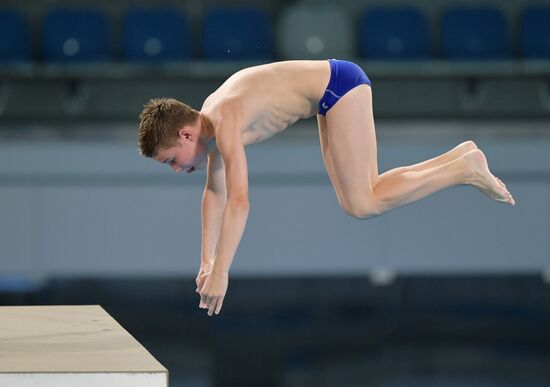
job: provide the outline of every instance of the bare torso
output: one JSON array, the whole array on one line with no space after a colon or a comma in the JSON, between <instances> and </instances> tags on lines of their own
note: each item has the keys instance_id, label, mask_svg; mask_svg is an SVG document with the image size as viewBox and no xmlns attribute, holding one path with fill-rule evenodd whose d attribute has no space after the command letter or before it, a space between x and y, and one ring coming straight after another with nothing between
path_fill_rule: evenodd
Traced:
<instances>
[{"instance_id":1,"label":"bare torso","mask_svg":"<svg viewBox=\"0 0 550 387\"><path fill-rule=\"evenodd\" d=\"M223 118L219 108L225 103L229 103L239 111L239 123L242 133L242 140L244 145L255 143L265 140L282 131L295 122L300 119L308 118L318 113L318 104L324 93L330 78L330 66L328 61L293 61L279 62L247 68L237 72L229 78L213 93L205 101L200 111L207 116L217 130L223 130Z\"/></svg>"}]
</instances>

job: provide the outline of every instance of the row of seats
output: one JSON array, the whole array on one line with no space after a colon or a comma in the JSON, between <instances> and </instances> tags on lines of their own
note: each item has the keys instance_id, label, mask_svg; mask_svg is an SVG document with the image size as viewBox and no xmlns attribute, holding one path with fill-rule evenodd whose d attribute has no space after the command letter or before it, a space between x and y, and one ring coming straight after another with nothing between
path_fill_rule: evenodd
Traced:
<instances>
[{"instance_id":1,"label":"row of seats","mask_svg":"<svg viewBox=\"0 0 550 387\"><path fill-rule=\"evenodd\" d=\"M368 59L426 59L438 56L449 59L504 59L513 56L506 19L499 9L490 7L455 7L445 11L440 20L437 55L432 51L431 28L426 17L420 10L410 7L387 7L367 8L359 17L357 26L353 25L347 13L336 7L313 8L306 5L296 5L285 9L278 18L276 35L277 55L284 58L362 57ZM276 57L269 17L264 11L251 8L226 8L214 9L206 13L201 23L199 55L194 56L188 20L180 10L168 8L132 8L127 10L121 22L120 51L124 60L140 62L176 61L198 58L210 60L270 60ZM23 14L12 10L0 10L0 61L28 61L39 57L48 62L70 62L107 61L113 57L109 22L105 14L96 9L54 8L43 18L40 40L40 55L34 55L30 47L28 23ZM527 7L522 14L519 31L519 53L524 58L550 58L550 7Z\"/></svg>"}]
</instances>

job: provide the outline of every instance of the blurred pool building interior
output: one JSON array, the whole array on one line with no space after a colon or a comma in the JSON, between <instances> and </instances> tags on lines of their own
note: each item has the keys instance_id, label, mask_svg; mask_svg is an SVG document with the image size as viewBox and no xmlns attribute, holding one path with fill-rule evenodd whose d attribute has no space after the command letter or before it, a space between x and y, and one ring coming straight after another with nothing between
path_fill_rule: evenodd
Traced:
<instances>
[{"instance_id":1,"label":"blurred pool building interior","mask_svg":"<svg viewBox=\"0 0 550 387\"><path fill-rule=\"evenodd\" d=\"M3 0L0 4L0 301L1 305L100 304L170 370L170 387L302 387L407 386L541 387L550 385L550 0L430 1L426 0L356 1L223 0L181 1ZM167 167L140 156L137 147L138 114L150 98L173 97L197 108L228 76L245 67L281 60L342 58L358 63L372 80L380 172L432 158L469 139L485 152L492 171L505 182L517 202L514 208L495 202L468 186L455 187L367 222L350 218L340 209L321 158L316 118L298 122L271 140L248 147L250 210L247 228L231 269L229 287L221 315L209 318L199 306L194 284L200 261L200 206L205 174L177 175Z\"/></svg>"}]
</instances>

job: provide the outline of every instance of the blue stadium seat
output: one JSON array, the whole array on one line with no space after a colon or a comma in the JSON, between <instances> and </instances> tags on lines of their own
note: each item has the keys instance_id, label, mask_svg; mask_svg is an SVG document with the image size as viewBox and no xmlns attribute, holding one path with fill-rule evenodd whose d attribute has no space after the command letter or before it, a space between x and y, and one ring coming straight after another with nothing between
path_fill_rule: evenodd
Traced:
<instances>
[{"instance_id":1,"label":"blue stadium seat","mask_svg":"<svg viewBox=\"0 0 550 387\"><path fill-rule=\"evenodd\" d=\"M532 6L526 8L521 20L520 43L520 47L521 53L524 57L532 59L546 59L550 58L550 7L538 6Z\"/></svg>"},{"instance_id":2,"label":"blue stadium seat","mask_svg":"<svg viewBox=\"0 0 550 387\"><path fill-rule=\"evenodd\" d=\"M44 19L42 39L43 39L43 52L45 61L60 62L77 62L100 61L109 59L109 49L108 24L105 16L97 10L89 9L77 9L55 8Z\"/></svg>"},{"instance_id":3,"label":"blue stadium seat","mask_svg":"<svg viewBox=\"0 0 550 387\"><path fill-rule=\"evenodd\" d=\"M503 14L498 9L490 7L467 8L465 7L456 7L448 10L444 15L442 19L441 33L442 39L442 54L445 58L452 59L469 59L473 60L480 59L503 59L511 56L506 21Z\"/></svg>"},{"instance_id":4,"label":"blue stadium seat","mask_svg":"<svg viewBox=\"0 0 550 387\"><path fill-rule=\"evenodd\" d=\"M417 9L410 7L397 7L393 8L378 7L367 9L361 16L359 25L360 37L360 56L371 59L420 59L429 57L428 23L426 17Z\"/></svg>"},{"instance_id":5,"label":"blue stadium seat","mask_svg":"<svg viewBox=\"0 0 550 387\"><path fill-rule=\"evenodd\" d=\"M205 59L216 60L250 60L255 59L260 60L272 58L271 51L270 27L267 15L261 10L250 8L217 8L207 13L203 21L202 51Z\"/></svg>"},{"instance_id":6,"label":"blue stadium seat","mask_svg":"<svg viewBox=\"0 0 550 387\"><path fill-rule=\"evenodd\" d=\"M187 23L185 17L177 9L167 8L145 9L136 8L128 10L123 23L123 54L126 59L141 62L153 62L183 60L189 58L188 31Z\"/></svg>"},{"instance_id":7,"label":"blue stadium seat","mask_svg":"<svg viewBox=\"0 0 550 387\"><path fill-rule=\"evenodd\" d=\"M4 62L17 61L26 61L30 58L29 37L28 30L26 21L23 15L19 12L8 10L2 10L0 13L0 61Z\"/></svg>"},{"instance_id":8,"label":"blue stadium seat","mask_svg":"<svg viewBox=\"0 0 550 387\"><path fill-rule=\"evenodd\" d=\"M7 294L30 293L39 290L40 286L36 281L29 277L24 275L0 275L0 294Z\"/></svg>"}]
</instances>

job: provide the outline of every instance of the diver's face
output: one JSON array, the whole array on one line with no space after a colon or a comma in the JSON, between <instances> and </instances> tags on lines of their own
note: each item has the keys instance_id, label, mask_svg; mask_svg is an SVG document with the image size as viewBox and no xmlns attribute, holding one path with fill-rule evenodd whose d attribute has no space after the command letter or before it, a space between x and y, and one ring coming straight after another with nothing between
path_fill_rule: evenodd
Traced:
<instances>
[{"instance_id":1,"label":"diver's face","mask_svg":"<svg viewBox=\"0 0 550 387\"><path fill-rule=\"evenodd\" d=\"M164 148L160 149L154 158L155 160L168 165L175 171L179 173L184 171L188 173L192 173L197 170L202 170L206 169L207 159L207 150L204 144L198 141L198 137L181 130L177 145L170 148Z\"/></svg>"}]
</instances>

